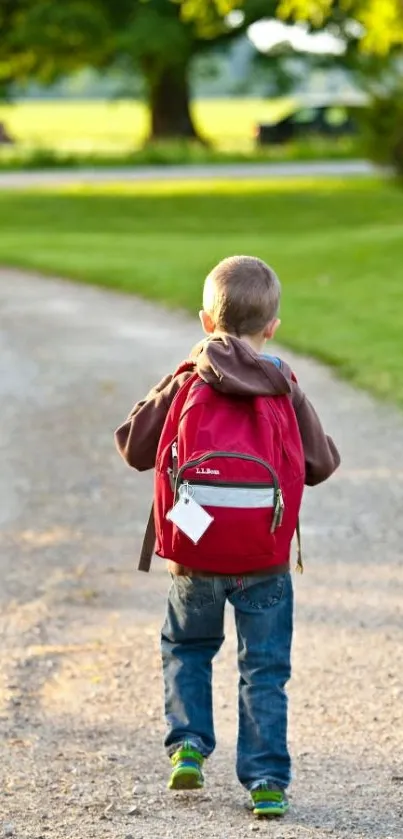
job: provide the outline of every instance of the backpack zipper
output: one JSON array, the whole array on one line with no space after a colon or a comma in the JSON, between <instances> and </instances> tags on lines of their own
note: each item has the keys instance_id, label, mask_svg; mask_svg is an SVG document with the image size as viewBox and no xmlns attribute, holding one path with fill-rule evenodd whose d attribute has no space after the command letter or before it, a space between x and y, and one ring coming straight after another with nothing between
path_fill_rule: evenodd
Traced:
<instances>
[{"instance_id":1,"label":"backpack zipper","mask_svg":"<svg viewBox=\"0 0 403 839\"><path fill-rule=\"evenodd\" d=\"M253 455L244 454L240 454L232 452L222 451L217 451L203 455L199 458L187 462L181 466L177 473L177 483L181 480L182 475L185 470L198 466L207 461L218 457L222 458L243 460L260 464L270 473L272 480L272 484L276 492L279 488L279 482L275 471L271 465L262 459Z\"/></svg>"},{"instance_id":2,"label":"backpack zipper","mask_svg":"<svg viewBox=\"0 0 403 839\"><path fill-rule=\"evenodd\" d=\"M168 467L167 471L171 489L176 498L176 482L178 471L178 445L176 440L174 440L171 446L172 467Z\"/></svg>"}]
</instances>

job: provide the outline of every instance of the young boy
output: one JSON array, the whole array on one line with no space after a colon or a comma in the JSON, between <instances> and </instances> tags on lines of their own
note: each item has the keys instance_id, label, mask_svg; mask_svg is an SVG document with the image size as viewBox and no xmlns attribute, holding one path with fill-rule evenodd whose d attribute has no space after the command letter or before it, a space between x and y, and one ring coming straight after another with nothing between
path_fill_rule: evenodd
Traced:
<instances>
[{"instance_id":1,"label":"young boy","mask_svg":"<svg viewBox=\"0 0 403 839\"><path fill-rule=\"evenodd\" d=\"M297 524L303 483L313 486L327 479L341 462L333 441L325 434L313 408L286 363L264 353L265 342L273 338L279 326L280 285L277 276L265 263L255 257L235 256L221 261L205 280L201 323L208 338L193 350L189 362L167 377L135 406L127 421L116 431L117 448L129 465L141 471L154 468L161 437L175 396L188 387L193 407L202 402L209 411L198 414L196 451L216 450L192 462L182 465L184 448L180 436L190 432L189 411L182 411L177 441L172 445L175 468L167 469L176 480L173 502L198 501L197 520L204 501L214 521L196 544L177 528L171 551L160 547L157 552L167 558L172 580L162 638L162 651L167 728L166 748L172 764L170 789L197 789L203 786L202 764L215 748L212 706L212 661L224 641L224 607L227 600L234 606L238 639L239 691L239 728L236 774L250 794L255 815L282 816L288 809L286 790L290 780L290 758L287 745L287 701L285 686L289 678L293 619L293 592L290 571L290 543ZM274 468L263 459L270 447L278 469L295 468L289 488L276 488ZM244 428L254 428L254 442L248 454L237 453ZM259 550L252 549L263 516L269 515L273 518L271 530L266 524ZM219 550L216 546L220 516L226 516L226 528ZM222 435L232 433L231 452L222 452ZM193 468L192 476L177 489L181 471ZM158 542L163 541L165 522L157 519ZM259 450L258 438L267 433L267 452ZM272 486L263 483L265 468L273 474ZM256 470L257 483L250 482L249 466ZM227 482L214 480L227 469ZM227 556L225 569L219 553ZM159 451L157 467L162 476ZM301 493L295 495L301 477ZM286 441L294 434L292 445Z\"/></svg>"}]
</instances>

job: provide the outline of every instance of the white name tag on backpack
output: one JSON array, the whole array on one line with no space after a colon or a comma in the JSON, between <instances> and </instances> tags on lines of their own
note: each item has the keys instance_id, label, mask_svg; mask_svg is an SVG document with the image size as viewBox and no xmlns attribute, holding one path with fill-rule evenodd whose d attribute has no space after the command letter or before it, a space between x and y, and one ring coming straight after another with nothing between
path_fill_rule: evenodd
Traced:
<instances>
[{"instance_id":1,"label":"white name tag on backpack","mask_svg":"<svg viewBox=\"0 0 403 839\"><path fill-rule=\"evenodd\" d=\"M181 487L180 498L171 510L167 514L167 519L171 522L196 545L214 520L212 516L203 509L191 496L186 490L185 487Z\"/></svg>"}]
</instances>

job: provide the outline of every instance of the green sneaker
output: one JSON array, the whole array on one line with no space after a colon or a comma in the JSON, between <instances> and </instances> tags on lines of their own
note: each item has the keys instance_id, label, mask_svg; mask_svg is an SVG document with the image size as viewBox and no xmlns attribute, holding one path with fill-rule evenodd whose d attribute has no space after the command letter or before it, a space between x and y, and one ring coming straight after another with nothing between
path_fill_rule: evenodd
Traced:
<instances>
[{"instance_id":1,"label":"green sneaker","mask_svg":"<svg viewBox=\"0 0 403 839\"><path fill-rule=\"evenodd\" d=\"M184 742L171 758L171 762L173 766L173 770L170 777L168 788L172 790L194 790L203 788L204 784L204 779L202 771L202 767L204 760L203 756L194 748L190 742Z\"/></svg>"},{"instance_id":2,"label":"green sneaker","mask_svg":"<svg viewBox=\"0 0 403 839\"><path fill-rule=\"evenodd\" d=\"M262 783L251 791L251 795L253 806L253 814L260 817L281 817L289 810L289 803L286 795L283 789L274 784L266 783Z\"/></svg>"}]
</instances>

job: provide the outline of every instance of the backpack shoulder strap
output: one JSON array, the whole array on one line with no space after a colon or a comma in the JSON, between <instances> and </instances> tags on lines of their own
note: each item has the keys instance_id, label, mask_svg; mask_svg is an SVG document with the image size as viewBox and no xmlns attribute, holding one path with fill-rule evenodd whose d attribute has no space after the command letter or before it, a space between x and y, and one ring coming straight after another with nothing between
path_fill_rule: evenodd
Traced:
<instances>
[{"instance_id":1,"label":"backpack shoulder strap","mask_svg":"<svg viewBox=\"0 0 403 839\"><path fill-rule=\"evenodd\" d=\"M193 372L190 367L184 369L180 368L175 374L175 376L188 370L191 374L180 387L175 396L169 408L166 419L167 420L170 415L175 416L179 407L179 413L180 413L191 389L193 386L200 378L197 372ZM178 424L179 422L179 415L178 417Z\"/></svg>"},{"instance_id":2,"label":"backpack shoulder strap","mask_svg":"<svg viewBox=\"0 0 403 839\"><path fill-rule=\"evenodd\" d=\"M138 570L146 573L150 571L151 564L155 546L156 537L154 517L154 505L152 505L147 524L140 555L138 566Z\"/></svg>"},{"instance_id":3,"label":"backpack shoulder strap","mask_svg":"<svg viewBox=\"0 0 403 839\"><path fill-rule=\"evenodd\" d=\"M296 529L297 545L297 561L296 570L302 574L304 570L304 567L302 553L302 542L301 537L300 518L298 517Z\"/></svg>"}]
</instances>

